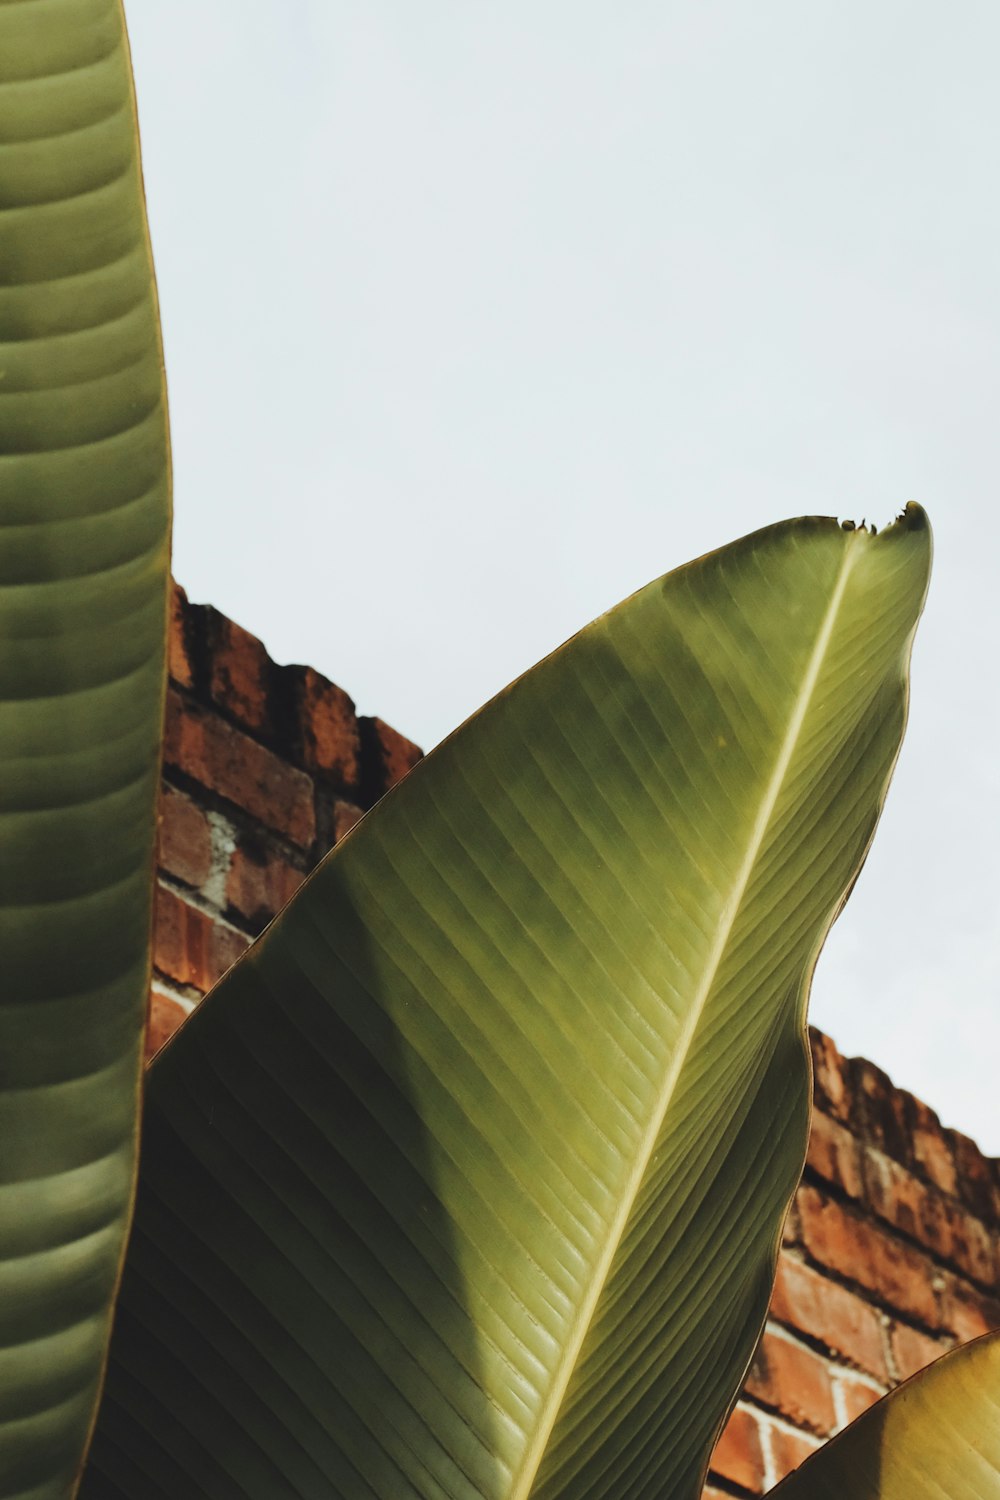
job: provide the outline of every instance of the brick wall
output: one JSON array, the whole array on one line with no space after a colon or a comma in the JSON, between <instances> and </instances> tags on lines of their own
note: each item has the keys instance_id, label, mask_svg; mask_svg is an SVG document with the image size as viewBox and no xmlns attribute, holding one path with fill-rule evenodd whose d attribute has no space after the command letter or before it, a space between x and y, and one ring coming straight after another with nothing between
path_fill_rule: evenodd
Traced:
<instances>
[{"instance_id":1,"label":"brick wall","mask_svg":"<svg viewBox=\"0 0 1000 1500\"><path fill-rule=\"evenodd\" d=\"M843 1059L830 1039L811 1028L814 1075L814 1110L806 1169L787 1222L768 1325L736 1410L716 1450L708 1496L759 1495L885 1392L948 1349L1000 1325L1000 1162L984 1157L970 1138L943 1128L933 1111L864 1059Z\"/></svg>"},{"instance_id":2,"label":"brick wall","mask_svg":"<svg viewBox=\"0 0 1000 1500\"><path fill-rule=\"evenodd\" d=\"M814 1030L815 1104L807 1167L788 1221L768 1325L741 1398L715 1453L707 1497L758 1496L882 1393L953 1345L1000 1325L1000 1162L984 1158L970 1139L941 1127L935 1114L866 1060L843 1060L830 1040ZM259 641L210 607L191 605L175 590L171 636L149 1048L152 1053L281 906L321 856L421 755L416 746L379 719L358 717L348 695L311 669L274 665Z\"/></svg>"},{"instance_id":3,"label":"brick wall","mask_svg":"<svg viewBox=\"0 0 1000 1500\"><path fill-rule=\"evenodd\" d=\"M154 969L148 1048L153 1053L297 888L308 872L361 815L420 758L420 749L380 719L359 717L348 695L309 667L276 666L257 639L209 606L191 605L175 586L171 621L154 946Z\"/></svg>"}]
</instances>

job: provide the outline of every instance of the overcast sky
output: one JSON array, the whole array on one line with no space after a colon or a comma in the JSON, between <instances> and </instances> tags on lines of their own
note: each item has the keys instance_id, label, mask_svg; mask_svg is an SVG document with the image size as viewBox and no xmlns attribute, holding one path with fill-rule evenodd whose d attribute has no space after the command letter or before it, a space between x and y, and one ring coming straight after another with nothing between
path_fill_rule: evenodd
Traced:
<instances>
[{"instance_id":1,"label":"overcast sky","mask_svg":"<svg viewBox=\"0 0 1000 1500\"><path fill-rule=\"evenodd\" d=\"M194 600L213 603L263 639L277 660L310 662L426 748L588 619L672 566L774 520L809 512L887 523L908 498L926 505L937 533L935 575L915 658L911 727L875 849L817 970L811 1016L848 1053L864 1053L990 1151L1000 1154L1000 859L998 855L998 518L1000 6L905 0L655 0L212 0L128 1L173 417L176 515L175 573Z\"/></svg>"}]
</instances>

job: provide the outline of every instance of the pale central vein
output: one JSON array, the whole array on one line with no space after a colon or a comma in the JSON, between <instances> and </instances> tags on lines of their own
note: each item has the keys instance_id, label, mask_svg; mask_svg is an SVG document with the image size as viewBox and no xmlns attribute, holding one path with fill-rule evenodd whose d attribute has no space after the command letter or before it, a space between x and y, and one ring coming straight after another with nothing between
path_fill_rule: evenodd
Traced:
<instances>
[{"instance_id":1,"label":"pale central vein","mask_svg":"<svg viewBox=\"0 0 1000 1500\"><path fill-rule=\"evenodd\" d=\"M587 1296L582 1301L555 1374L548 1397L510 1493L510 1500L527 1500L543 1458L583 1344L629 1220L711 993L795 751L828 650L860 540L868 535L861 528L848 536L844 557L795 702L794 708L740 865L718 923L716 933L648 1127L640 1144L603 1252L595 1266Z\"/></svg>"}]
</instances>

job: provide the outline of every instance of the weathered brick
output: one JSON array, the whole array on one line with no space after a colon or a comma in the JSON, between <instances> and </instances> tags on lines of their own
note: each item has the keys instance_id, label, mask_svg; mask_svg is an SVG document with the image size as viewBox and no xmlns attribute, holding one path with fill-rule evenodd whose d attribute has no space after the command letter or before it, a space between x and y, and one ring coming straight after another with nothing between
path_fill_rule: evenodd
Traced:
<instances>
[{"instance_id":1,"label":"weathered brick","mask_svg":"<svg viewBox=\"0 0 1000 1500\"><path fill-rule=\"evenodd\" d=\"M183 1022L187 1014L186 1010L174 999L154 989L151 991L145 1041L145 1057L148 1062Z\"/></svg>"},{"instance_id":2,"label":"weathered brick","mask_svg":"<svg viewBox=\"0 0 1000 1500\"><path fill-rule=\"evenodd\" d=\"M178 985L190 986L204 993L210 989L246 948L248 940L182 900L167 887L157 886L154 925L154 968Z\"/></svg>"},{"instance_id":3,"label":"weathered brick","mask_svg":"<svg viewBox=\"0 0 1000 1500\"><path fill-rule=\"evenodd\" d=\"M168 695L164 752L166 762L250 813L253 817L305 848L315 839L313 784L306 774L286 764L279 757L204 707L187 705L173 692Z\"/></svg>"},{"instance_id":4,"label":"weathered brick","mask_svg":"<svg viewBox=\"0 0 1000 1500\"><path fill-rule=\"evenodd\" d=\"M957 1193L957 1170L951 1145L936 1113L921 1101L913 1097L910 1112L914 1163L917 1169L944 1193L953 1196Z\"/></svg>"},{"instance_id":5,"label":"weathered brick","mask_svg":"<svg viewBox=\"0 0 1000 1500\"><path fill-rule=\"evenodd\" d=\"M301 737L301 753L305 768L332 779L341 790L356 794L360 781L360 731L354 703L345 692L313 669L308 667L291 669L295 673L297 710Z\"/></svg>"},{"instance_id":6,"label":"weathered brick","mask_svg":"<svg viewBox=\"0 0 1000 1500\"><path fill-rule=\"evenodd\" d=\"M1000 1327L1000 1302L974 1288L967 1281L945 1272L943 1299L943 1324L960 1342L964 1342Z\"/></svg>"},{"instance_id":7,"label":"weathered brick","mask_svg":"<svg viewBox=\"0 0 1000 1500\"><path fill-rule=\"evenodd\" d=\"M819 1176L838 1187L850 1197L860 1199L864 1192L861 1162L861 1150L859 1142L849 1129L828 1115L813 1109L806 1165Z\"/></svg>"},{"instance_id":8,"label":"weathered brick","mask_svg":"<svg viewBox=\"0 0 1000 1500\"><path fill-rule=\"evenodd\" d=\"M947 1196L934 1186L924 1182L898 1163L876 1150L868 1148L865 1154L864 1169L867 1198L875 1212L883 1219L933 1251L936 1257L951 1262L976 1280L988 1285L994 1280L996 1265L995 1245L985 1226L954 1199Z\"/></svg>"},{"instance_id":9,"label":"weathered brick","mask_svg":"<svg viewBox=\"0 0 1000 1500\"><path fill-rule=\"evenodd\" d=\"M894 1322L890 1330L890 1342L896 1379L901 1381L906 1379L938 1358L952 1346L952 1340L936 1340L905 1324Z\"/></svg>"},{"instance_id":10,"label":"weathered brick","mask_svg":"<svg viewBox=\"0 0 1000 1500\"><path fill-rule=\"evenodd\" d=\"M812 1057L814 1097L816 1107L844 1123L852 1122L852 1099L847 1074L845 1061L831 1039L814 1027L809 1027L809 1039Z\"/></svg>"},{"instance_id":11,"label":"weathered brick","mask_svg":"<svg viewBox=\"0 0 1000 1500\"><path fill-rule=\"evenodd\" d=\"M861 1126L869 1142L903 1165L912 1164L912 1144L907 1117L907 1096L895 1087L887 1074L865 1059L854 1058L847 1065L857 1115L851 1123L856 1131Z\"/></svg>"},{"instance_id":12,"label":"weathered brick","mask_svg":"<svg viewBox=\"0 0 1000 1500\"><path fill-rule=\"evenodd\" d=\"M206 634L209 656L209 693L213 701L225 712L256 734L266 736L270 727L269 693L272 664L263 644L247 631L211 608L206 613Z\"/></svg>"},{"instance_id":13,"label":"weathered brick","mask_svg":"<svg viewBox=\"0 0 1000 1500\"><path fill-rule=\"evenodd\" d=\"M810 1257L834 1272L867 1288L882 1301L929 1327L942 1326L934 1288L935 1268L930 1258L830 1199L817 1188L804 1184L797 1191L796 1200L802 1231L803 1243Z\"/></svg>"},{"instance_id":14,"label":"weathered brick","mask_svg":"<svg viewBox=\"0 0 1000 1500\"><path fill-rule=\"evenodd\" d=\"M709 1470L717 1476L754 1494L762 1493L765 1475L759 1423L757 1418L742 1406L737 1406L730 1417L713 1452Z\"/></svg>"},{"instance_id":15,"label":"weathered brick","mask_svg":"<svg viewBox=\"0 0 1000 1500\"><path fill-rule=\"evenodd\" d=\"M828 1366L823 1358L811 1350L768 1331L764 1336L754 1356L744 1388L747 1394L786 1417L794 1424L827 1434L835 1428L836 1420Z\"/></svg>"},{"instance_id":16,"label":"weathered brick","mask_svg":"<svg viewBox=\"0 0 1000 1500\"><path fill-rule=\"evenodd\" d=\"M362 736L361 799L369 807L382 795L406 775L422 757L422 750L379 718L363 718L358 721Z\"/></svg>"},{"instance_id":17,"label":"weathered brick","mask_svg":"<svg viewBox=\"0 0 1000 1500\"><path fill-rule=\"evenodd\" d=\"M774 1423L766 1423L767 1435L775 1477L780 1480L811 1456L823 1444L817 1439L801 1432L790 1432Z\"/></svg>"},{"instance_id":18,"label":"weathered brick","mask_svg":"<svg viewBox=\"0 0 1000 1500\"><path fill-rule=\"evenodd\" d=\"M168 643L168 672L170 677L182 687L190 689L194 684L194 669L188 642L188 616L190 608L185 591L178 584L172 583Z\"/></svg>"},{"instance_id":19,"label":"weathered brick","mask_svg":"<svg viewBox=\"0 0 1000 1500\"><path fill-rule=\"evenodd\" d=\"M782 1254L779 1260L770 1313L774 1319L822 1343L833 1352L881 1380L888 1378L880 1313L857 1295L802 1263Z\"/></svg>"},{"instance_id":20,"label":"weathered brick","mask_svg":"<svg viewBox=\"0 0 1000 1500\"><path fill-rule=\"evenodd\" d=\"M242 916L256 933L260 931L288 901L304 880L304 873L292 865L276 851L267 848L263 841L249 841L237 848L232 857L225 887L227 905Z\"/></svg>"},{"instance_id":21,"label":"weathered brick","mask_svg":"<svg viewBox=\"0 0 1000 1500\"><path fill-rule=\"evenodd\" d=\"M205 813L189 798L169 785L163 785L161 789L158 861L161 868L189 886L200 887L210 874L212 861L211 827Z\"/></svg>"},{"instance_id":22,"label":"weathered brick","mask_svg":"<svg viewBox=\"0 0 1000 1500\"><path fill-rule=\"evenodd\" d=\"M974 1141L957 1131L948 1131L952 1147L957 1170L959 1197L981 1219L989 1221L994 1208L992 1163L982 1153Z\"/></svg>"},{"instance_id":23,"label":"weathered brick","mask_svg":"<svg viewBox=\"0 0 1000 1500\"><path fill-rule=\"evenodd\" d=\"M333 803L333 823L334 841L339 842L360 820L364 815L362 809L351 803L339 800Z\"/></svg>"}]
</instances>

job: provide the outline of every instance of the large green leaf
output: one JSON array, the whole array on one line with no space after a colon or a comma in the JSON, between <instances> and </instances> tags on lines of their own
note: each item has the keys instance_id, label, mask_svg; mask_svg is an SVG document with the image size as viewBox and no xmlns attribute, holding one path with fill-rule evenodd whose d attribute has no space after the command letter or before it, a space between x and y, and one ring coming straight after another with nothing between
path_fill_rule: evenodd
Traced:
<instances>
[{"instance_id":1,"label":"large green leaf","mask_svg":"<svg viewBox=\"0 0 1000 1500\"><path fill-rule=\"evenodd\" d=\"M445 1500L695 1496L722 1416L740 1384L766 1308L780 1223L802 1164L809 1103L803 1008L815 956L869 846L903 730L908 652L927 581L931 542L924 512L914 507L878 537L815 518L772 527L669 575L596 622L493 702L426 760L361 823L184 1027L151 1070L139 1197L102 1409L83 1494L88 1498L274 1500L277 1496Z\"/></svg>"},{"instance_id":2,"label":"large green leaf","mask_svg":"<svg viewBox=\"0 0 1000 1500\"><path fill-rule=\"evenodd\" d=\"M0 4L0 956L0 1496L62 1499L73 1488L96 1405L132 1194L150 912L167 581L168 471L162 366L126 44L117 0L3 0Z\"/></svg>"},{"instance_id":3,"label":"large green leaf","mask_svg":"<svg viewBox=\"0 0 1000 1500\"><path fill-rule=\"evenodd\" d=\"M781 1500L944 1500L1000 1500L1000 1334L992 1333L943 1356L876 1404L790 1476L772 1493Z\"/></svg>"}]
</instances>

